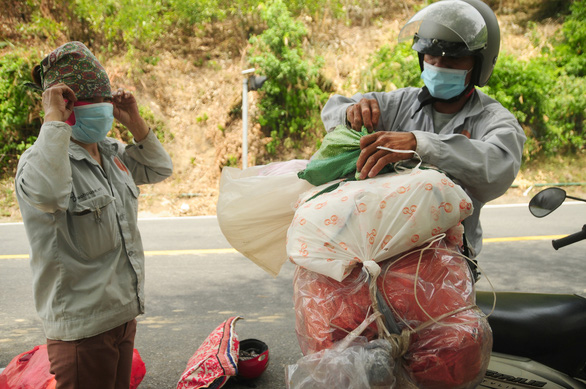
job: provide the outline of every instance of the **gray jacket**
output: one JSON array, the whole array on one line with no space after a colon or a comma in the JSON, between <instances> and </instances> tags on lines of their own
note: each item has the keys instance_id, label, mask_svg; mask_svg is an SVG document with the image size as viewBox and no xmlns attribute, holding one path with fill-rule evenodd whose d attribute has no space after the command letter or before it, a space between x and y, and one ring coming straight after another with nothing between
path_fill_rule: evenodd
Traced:
<instances>
[{"instance_id":1,"label":"gray jacket","mask_svg":"<svg viewBox=\"0 0 586 389\"><path fill-rule=\"evenodd\" d=\"M364 98L373 98L378 101L381 113L377 131L396 131L413 132L417 141L417 152L424 162L438 167L457 181L466 191L473 201L474 213L463 222L467 238L477 255L482 249L482 231L479 217L481 209L487 202L495 199L504 194L513 182L520 168L523 148L526 137L516 118L499 103L482 92L477 90L463 108L437 134L434 128L432 105L426 105L421 109L418 98L421 88L404 88L391 92L375 92L354 95L350 98L338 95L332 96L322 111L322 120L327 131L331 131L338 125L346 123L346 108Z\"/></svg>"},{"instance_id":2,"label":"gray jacket","mask_svg":"<svg viewBox=\"0 0 586 389\"><path fill-rule=\"evenodd\" d=\"M162 181L172 173L172 161L152 131L140 142L127 146L110 137L97 144L102 158L103 169L82 146L70 141L71 127L63 122L48 122L43 125L36 143L22 154L18 165L15 184L17 197L29 241L35 306L43 322L46 338L69 341L97 335L133 319L144 312L144 252L137 224L139 190L136 185Z\"/></svg>"}]
</instances>

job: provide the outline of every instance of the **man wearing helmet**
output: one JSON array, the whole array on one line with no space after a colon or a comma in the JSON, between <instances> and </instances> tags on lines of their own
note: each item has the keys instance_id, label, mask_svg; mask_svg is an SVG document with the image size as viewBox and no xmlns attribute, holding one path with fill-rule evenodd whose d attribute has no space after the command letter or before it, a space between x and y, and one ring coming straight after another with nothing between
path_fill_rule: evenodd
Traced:
<instances>
[{"instance_id":1,"label":"man wearing helmet","mask_svg":"<svg viewBox=\"0 0 586 389\"><path fill-rule=\"evenodd\" d=\"M338 95L332 96L322 111L322 120L328 132L343 123L357 131L364 125L372 133L361 138L361 152L356 165L362 179L376 176L387 164L414 157L411 153L401 153L384 150L379 147L416 152L423 161L437 167L455 179L471 197L474 205L474 214L464 220L465 234L474 255L481 251L482 231L479 219L480 210L485 203L499 197L510 187L520 168L523 146L526 138L515 117L498 102L474 87L486 85L496 62L500 46L500 32L496 17L490 8L480 0L442 0L426 7L410 19L399 34L399 41L413 39L413 49L417 51L425 88L405 88L389 92L358 93L350 98Z\"/></svg>"}]
</instances>

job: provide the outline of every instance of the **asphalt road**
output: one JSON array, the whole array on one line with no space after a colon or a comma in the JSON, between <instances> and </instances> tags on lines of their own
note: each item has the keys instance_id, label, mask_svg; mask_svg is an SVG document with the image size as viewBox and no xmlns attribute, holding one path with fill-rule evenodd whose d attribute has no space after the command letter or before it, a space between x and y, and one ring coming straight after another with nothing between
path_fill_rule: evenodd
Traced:
<instances>
[{"instance_id":1,"label":"asphalt road","mask_svg":"<svg viewBox=\"0 0 586 389\"><path fill-rule=\"evenodd\" d=\"M203 341L218 325L231 316L241 316L245 319L235 324L239 339L256 338L268 343L270 350L269 370L252 384L259 388L281 389L285 387L284 368L301 357L294 329L294 319L292 282L293 266L286 263L278 277L274 278L231 248L222 235L215 217L197 218L141 219L140 225L146 252L146 280L147 313L139 318L136 346L146 364L147 374L139 388L146 389L169 389L174 388L189 359ZM530 215L525 205L486 207L481 218L485 232L485 243L480 259L485 276L478 284L479 290L490 290L487 276L497 290L586 294L584 242L556 251L551 246L551 235L563 235L578 231L585 222L586 203L566 204L545 219L536 219ZM28 245L22 224L0 224L0 367L5 366L16 355L45 341L32 301L31 277L27 259ZM236 389L251 386L231 380L225 387Z\"/></svg>"}]
</instances>

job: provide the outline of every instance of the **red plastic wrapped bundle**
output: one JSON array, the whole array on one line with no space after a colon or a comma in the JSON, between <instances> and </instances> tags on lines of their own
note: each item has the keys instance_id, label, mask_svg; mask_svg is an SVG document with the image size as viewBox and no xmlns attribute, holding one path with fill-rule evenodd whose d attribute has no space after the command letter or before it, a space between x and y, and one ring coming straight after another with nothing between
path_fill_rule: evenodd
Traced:
<instances>
[{"instance_id":1,"label":"red plastic wrapped bundle","mask_svg":"<svg viewBox=\"0 0 586 389\"><path fill-rule=\"evenodd\" d=\"M477 382L481 380L488 365L492 341L492 332L484 315L475 305L474 288L466 260L447 249L445 242L441 242L430 249L423 252L417 276L417 303L414 293L414 280L421 253L416 251L398 261L385 264L378 280L379 287L383 290L388 303L393 307L396 317L402 318L410 327L415 328L431 320L421 307L433 318L440 322L419 330L412 335L409 350L404 357L405 365L412 378L420 388L430 389L475 387Z\"/></svg>"},{"instance_id":2,"label":"red plastic wrapped bundle","mask_svg":"<svg viewBox=\"0 0 586 389\"><path fill-rule=\"evenodd\" d=\"M481 380L488 364L492 342L492 334L486 319L480 310L475 307L473 283L465 259L449 249L444 240L424 251L416 250L405 257L382 262L382 271L377 280L378 287L383 293L400 327L414 329L407 352L402 358L407 372L419 388L431 389L450 388L472 388ZM372 310L367 278L358 266L342 283L298 267L294 280L294 293L297 316L296 327L299 343L304 354L312 353L329 347L359 325ZM378 333L376 325L372 324L363 335L369 339L374 339ZM414 282L417 273L417 302L414 293Z\"/></svg>"},{"instance_id":3,"label":"red plastic wrapped bundle","mask_svg":"<svg viewBox=\"0 0 586 389\"><path fill-rule=\"evenodd\" d=\"M330 348L334 342L344 339L347 334L361 324L366 317L371 302L368 290L367 275L357 266L341 283L328 277L297 266L294 278L294 289L296 316L296 330L300 346L304 355ZM374 339L378 332L374 323L361 335L366 336L369 340Z\"/></svg>"}]
</instances>

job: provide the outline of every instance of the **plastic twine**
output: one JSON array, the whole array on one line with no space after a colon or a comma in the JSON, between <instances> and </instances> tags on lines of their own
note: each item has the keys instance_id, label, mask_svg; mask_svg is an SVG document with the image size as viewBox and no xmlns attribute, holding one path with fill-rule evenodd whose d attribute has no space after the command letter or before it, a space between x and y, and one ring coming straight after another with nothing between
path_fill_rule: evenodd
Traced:
<instances>
[{"instance_id":1,"label":"plastic twine","mask_svg":"<svg viewBox=\"0 0 586 389\"><path fill-rule=\"evenodd\" d=\"M445 238L446 234L441 234L424 242L429 244L425 247L407 252L393 262L397 262L416 251L420 251L418 262L414 279L414 294L415 300L418 306L429 319L414 328L412 327L397 313L385 293L384 297L387 304L394 314L394 316L399 318L403 323L405 327L400 334L390 333L385 324L376 298L377 286L376 281L381 272L380 266L373 260L363 262L363 270L367 273L369 280L369 293L371 301L371 305L367 312L367 316L359 326L350 332L343 330L349 334L343 339L339 345L340 349L346 349L372 322L376 322L379 334L379 338L385 339L391 343L392 347L392 356L396 361L407 353L411 342L411 336L416 333L434 324L442 326L457 326L465 324L477 323L480 319L457 323L442 323L441 320L470 309L478 309L477 305L473 304L465 306L443 314L435 318L430 315L421 304L417 296L417 285L419 277L419 272L424 250L433 250L431 246L435 243ZM484 273L491 288L493 295L493 305L490 313L484 316L486 320L494 311L496 304L496 295L494 287L488 276L482 271L484 270L478 265L479 270ZM442 249L443 251L455 254L464 258L468 261L473 262L473 260L459 252L447 249ZM330 326L341 329L330 322ZM369 315L371 307L374 312ZM390 266L385 271L385 275L389 270ZM416 386L409 386L409 388L416 388Z\"/></svg>"},{"instance_id":2,"label":"plastic twine","mask_svg":"<svg viewBox=\"0 0 586 389\"><path fill-rule=\"evenodd\" d=\"M407 168L400 165L402 161L398 161L395 165L395 170L400 167L403 170L414 170L419 168L422 163L422 159L418 153L416 151L412 150L405 150L393 149L382 146L378 146L377 149L385 150L391 152L405 154L412 154L419 160L418 164L415 167L411 168Z\"/></svg>"}]
</instances>

